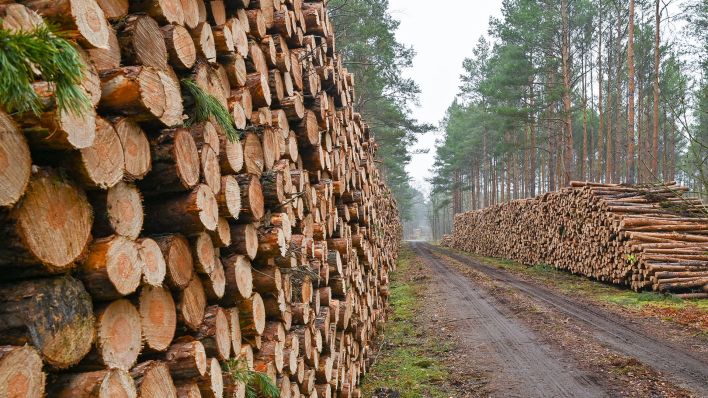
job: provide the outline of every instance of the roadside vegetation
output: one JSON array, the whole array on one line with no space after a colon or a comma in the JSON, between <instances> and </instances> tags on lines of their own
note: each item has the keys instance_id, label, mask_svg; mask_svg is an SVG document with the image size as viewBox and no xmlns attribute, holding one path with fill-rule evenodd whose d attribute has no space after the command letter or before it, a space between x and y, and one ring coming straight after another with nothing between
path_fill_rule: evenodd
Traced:
<instances>
[{"instance_id":1,"label":"roadside vegetation","mask_svg":"<svg viewBox=\"0 0 708 398\"><path fill-rule=\"evenodd\" d=\"M479 256L462 251L452 250L458 253L514 273L524 275L534 280L553 287L569 294L579 295L587 299L633 312L643 316L654 316L665 321L695 328L698 333L708 336L708 300L686 300L654 292L635 292L631 290L593 280L585 277L572 274L549 265L543 264L528 266L509 260Z\"/></svg>"},{"instance_id":2,"label":"roadside vegetation","mask_svg":"<svg viewBox=\"0 0 708 398\"><path fill-rule=\"evenodd\" d=\"M442 359L448 348L437 336L425 332L425 318L422 314L421 304L426 301L419 299L425 289L416 272L416 258L409 248L404 244L398 262L398 268L393 274L390 300L391 308L389 318L385 325L386 329L379 342L380 350L375 356L375 362L369 373L365 376L363 386L363 397L387 397L416 398L420 397L445 398L451 396L445 393L448 373Z\"/></svg>"}]
</instances>

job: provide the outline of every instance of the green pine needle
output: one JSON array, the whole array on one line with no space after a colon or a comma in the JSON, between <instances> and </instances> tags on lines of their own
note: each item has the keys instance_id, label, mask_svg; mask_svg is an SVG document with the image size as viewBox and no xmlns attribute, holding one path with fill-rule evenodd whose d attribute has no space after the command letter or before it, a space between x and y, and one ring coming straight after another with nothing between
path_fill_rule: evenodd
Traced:
<instances>
[{"instance_id":1,"label":"green pine needle","mask_svg":"<svg viewBox=\"0 0 708 398\"><path fill-rule=\"evenodd\" d=\"M208 121L212 115L217 123L225 130L227 138L232 142L239 141L239 135L236 129L232 117L227 109L213 96L207 93L191 79L181 79L182 83L194 100L194 109L192 117L187 121L187 125Z\"/></svg>"},{"instance_id":2,"label":"green pine needle","mask_svg":"<svg viewBox=\"0 0 708 398\"><path fill-rule=\"evenodd\" d=\"M75 47L52 28L43 24L29 31L14 32L0 27L0 105L10 113L31 111L37 114L42 112L40 99L31 84L35 81L35 68L40 72L42 80L53 83L59 111L68 111L78 114L90 107L91 103L85 91L80 87L85 67Z\"/></svg>"},{"instance_id":3,"label":"green pine needle","mask_svg":"<svg viewBox=\"0 0 708 398\"><path fill-rule=\"evenodd\" d=\"M223 364L223 370L229 374L233 378L234 382L238 382L243 383L246 387L246 398L278 398L280 395L280 391L269 376L264 373L249 370L244 362L237 359L232 359Z\"/></svg>"}]
</instances>

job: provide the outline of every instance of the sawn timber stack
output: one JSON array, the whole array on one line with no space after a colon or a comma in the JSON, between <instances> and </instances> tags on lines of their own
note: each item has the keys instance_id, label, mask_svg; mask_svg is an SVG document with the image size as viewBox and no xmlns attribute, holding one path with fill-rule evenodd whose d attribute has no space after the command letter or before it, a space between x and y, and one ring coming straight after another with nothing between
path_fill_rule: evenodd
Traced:
<instances>
[{"instance_id":1,"label":"sawn timber stack","mask_svg":"<svg viewBox=\"0 0 708 398\"><path fill-rule=\"evenodd\" d=\"M573 182L571 187L534 198L513 201L481 210L458 214L455 218L453 235L443 238L443 245L481 255L508 258L528 265L545 264L603 281L628 286L635 290L650 289L662 292L670 292L686 298L708 298L708 218L705 207L699 199L687 197L687 188L672 183L638 186Z\"/></svg>"},{"instance_id":2,"label":"sawn timber stack","mask_svg":"<svg viewBox=\"0 0 708 398\"><path fill-rule=\"evenodd\" d=\"M221 369L224 364L235 359L252 370L267 373L281 390L281 397L360 397L359 380L370 362L371 342L385 316L389 272L394 269L401 230L395 202L375 164L376 144L367 125L353 109L354 79L335 50L335 37L325 1L279 0L36 0L0 1L0 15L4 29L21 30L51 21L70 33L85 64L84 88L95 107L78 116L48 108L41 116L0 114L0 341L0 391L16 397L244 397L246 387ZM189 78L228 109L242 137L232 142L216 121L184 125L194 104L181 80ZM47 83L36 81L37 90L47 93Z\"/></svg>"}]
</instances>

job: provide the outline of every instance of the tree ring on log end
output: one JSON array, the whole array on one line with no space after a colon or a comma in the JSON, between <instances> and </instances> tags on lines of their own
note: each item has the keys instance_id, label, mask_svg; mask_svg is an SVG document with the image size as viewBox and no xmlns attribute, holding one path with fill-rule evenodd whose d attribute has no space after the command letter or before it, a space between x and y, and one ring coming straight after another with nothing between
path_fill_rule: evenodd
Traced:
<instances>
[{"instance_id":1,"label":"tree ring on log end","mask_svg":"<svg viewBox=\"0 0 708 398\"><path fill-rule=\"evenodd\" d=\"M84 192L52 171L44 169L36 169L31 179L23 199L14 210L14 215L18 223L17 230L24 246L38 261L53 271L62 271L73 265L73 261L82 253L89 241L93 218L92 210Z\"/></svg>"},{"instance_id":2,"label":"tree ring on log end","mask_svg":"<svg viewBox=\"0 0 708 398\"><path fill-rule=\"evenodd\" d=\"M97 346L103 362L110 368L116 368L126 370L130 369L136 361L141 348L141 330L140 315L137 309L127 300L121 299L111 303L99 314L97 336Z\"/></svg>"},{"instance_id":3,"label":"tree ring on log end","mask_svg":"<svg viewBox=\"0 0 708 398\"><path fill-rule=\"evenodd\" d=\"M24 135L19 130L12 120L4 113L0 111L0 207L11 206L17 202L25 191L30 180L31 168L31 162L30 151Z\"/></svg>"},{"instance_id":4,"label":"tree ring on log end","mask_svg":"<svg viewBox=\"0 0 708 398\"><path fill-rule=\"evenodd\" d=\"M162 287L144 286L141 292L139 300L139 309L141 316L143 334L146 345L151 349L157 351L163 351L167 349L172 341L175 333L176 325L176 309L174 301L170 292Z\"/></svg>"},{"instance_id":5,"label":"tree ring on log end","mask_svg":"<svg viewBox=\"0 0 708 398\"><path fill-rule=\"evenodd\" d=\"M2 346L0 349L0 396L5 397L40 397L44 396L45 384L45 375L42 369L42 360L40 356L33 347L27 346L16 347L12 346Z\"/></svg>"}]
</instances>

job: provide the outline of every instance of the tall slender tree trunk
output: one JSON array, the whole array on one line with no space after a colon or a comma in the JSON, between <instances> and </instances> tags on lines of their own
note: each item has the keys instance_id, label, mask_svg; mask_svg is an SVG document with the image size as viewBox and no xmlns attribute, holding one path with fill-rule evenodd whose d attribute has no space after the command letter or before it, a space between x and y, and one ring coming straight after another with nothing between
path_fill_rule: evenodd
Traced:
<instances>
[{"instance_id":1,"label":"tall slender tree trunk","mask_svg":"<svg viewBox=\"0 0 708 398\"><path fill-rule=\"evenodd\" d=\"M620 111L622 103L621 88L621 75L623 63L620 56L622 53L622 44L621 39L623 26L621 22L621 14L618 9L618 16L616 28L615 47L615 65L616 67L614 79L614 98L617 104L613 109L614 138L613 149L613 181L618 182L621 180L620 175L621 155L619 151L622 143L621 138L626 135L621 134L621 113Z\"/></svg>"},{"instance_id":2,"label":"tall slender tree trunk","mask_svg":"<svg viewBox=\"0 0 708 398\"><path fill-rule=\"evenodd\" d=\"M614 182L614 160L612 142L613 144L612 125L612 101L613 97L612 92L612 76L611 72L612 70L611 66L612 62L612 49L611 45L613 38L612 30L610 27L610 35L607 46L608 50L607 67L608 72L607 87L606 126L607 124L606 142L607 146L606 151L606 169L605 176L606 182L610 183Z\"/></svg>"},{"instance_id":3,"label":"tall slender tree trunk","mask_svg":"<svg viewBox=\"0 0 708 398\"><path fill-rule=\"evenodd\" d=\"M531 108L530 140L530 164L529 168L530 170L528 180L528 191L527 189L528 196L532 197L536 196L536 181L537 159L536 137L537 131L536 124L535 101L533 85L533 78L531 78L530 86Z\"/></svg>"},{"instance_id":4,"label":"tall slender tree trunk","mask_svg":"<svg viewBox=\"0 0 708 398\"><path fill-rule=\"evenodd\" d=\"M586 58L585 53L583 50L582 61L582 80L583 90L582 88L583 96L583 138L582 149L581 170L581 179L584 180L588 179L586 165L588 161L588 136L587 113L587 98L586 73Z\"/></svg>"},{"instance_id":5,"label":"tall slender tree trunk","mask_svg":"<svg viewBox=\"0 0 708 398\"><path fill-rule=\"evenodd\" d=\"M627 60L628 66L628 115L627 138L627 151L626 166L627 180L630 184L635 182L634 162L635 142L635 117L634 111L635 97L635 73L634 50L634 0L629 0L629 15L628 38Z\"/></svg>"},{"instance_id":6,"label":"tall slender tree trunk","mask_svg":"<svg viewBox=\"0 0 708 398\"><path fill-rule=\"evenodd\" d=\"M598 89L599 87L598 96L598 110L599 116L598 137L596 145L597 149L597 181L599 182L603 180L602 154L603 132L603 124L604 120L603 109L603 81L602 58L602 9L599 13L600 19L598 26Z\"/></svg>"},{"instance_id":7,"label":"tall slender tree trunk","mask_svg":"<svg viewBox=\"0 0 708 398\"><path fill-rule=\"evenodd\" d=\"M654 60L653 103L653 127L652 150L652 157L651 170L654 178L658 178L659 174L658 160L659 156L659 78L660 56L660 22L661 18L660 13L660 0L655 0L655 17L656 25L655 30L654 53Z\"/></svg>"},{"instance_id":8,"label":"tall slender tree trunk","mask_svg":"<svg viewBox=\"0 0 708 398\"><path fill-rule=\"evenodd\" d=\"M564 132L563 177L563 186L569 186L573 173L572 158L573 160L573 139L572 122L571 103L570 48L570 38L569 15L568 0L561 0L562 36L562 44L561 49L562 55L563 83L564 87L563 94L564 120Z\"/></svg>"},{"instance_id":9,"label":"tall slender tree trunk","mask_svg":"<svg viewBox=\"0 0 708 398\"><path fill-rule=\"evenodd\" d=\"M637 139L637 182L642 183L646 181L645 163L646 159L645 146L646 136L643 131L643 120L642 118L643 114L642 81L641 76L638 76L637 81Z\"/></svg>"}]
</instances>

